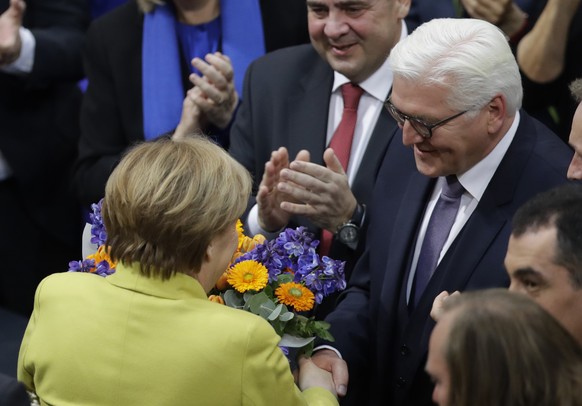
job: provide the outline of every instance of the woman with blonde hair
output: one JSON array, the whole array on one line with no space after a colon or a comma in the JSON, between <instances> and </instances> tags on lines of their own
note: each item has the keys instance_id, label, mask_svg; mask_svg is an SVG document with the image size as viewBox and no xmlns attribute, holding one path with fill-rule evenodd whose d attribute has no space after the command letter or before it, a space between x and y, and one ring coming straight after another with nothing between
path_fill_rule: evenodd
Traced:
<instances>
[{"instance_id":1,"label":"woman with blonde hair","mask_svg":"<svg viewBox=\"0 0 582 406\"><path fill-rule=\"evenodd\" d=\"M108 180L102 210L111 258L117 262L116 273L105 278L89 273L56 273L43 280L37 290L34 309L21 346L18 364L18 377L30 391L36 392L42 404L109 405L272 405L337 404L330 374L315 367L309 359L302 359L299 380L303 393L296 386L286 358L277 346L279 337L268 323L258 316L209 301L206 295L226 268L237 245L236 221L245 209L251 186L250 174L218 145L200 137L189 137L179 140L164 138L136 146L125 155Z\"/></svg>"},{"instance_id":2,"label":"woman with blonde hair","mask_svg":"<svg viewBox=\"0 0 582 406\"><path fill-rule=\"evenodd\" d=\"M492 289L454 295L444 301L442 311L430 339L428 360L425 368L435 383L433 401L440 406L489 406L493 405L516 406L582 406L582 349L571 335L548 313L535 302L523 295L502 289Z\"/></svg>"}]
</instances>

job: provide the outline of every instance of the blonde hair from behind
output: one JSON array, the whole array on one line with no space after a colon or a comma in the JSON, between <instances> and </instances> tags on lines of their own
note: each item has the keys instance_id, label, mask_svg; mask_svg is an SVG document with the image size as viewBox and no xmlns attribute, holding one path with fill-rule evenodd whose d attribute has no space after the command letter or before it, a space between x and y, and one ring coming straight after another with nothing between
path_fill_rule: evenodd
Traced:
<instances>
[{"instance_id":1,"label":"blonde hair from behind","mask_svg":"<svg viewBox=\"0 0 582 406\"><path fill-rule=\"evenodd\" d=\"M177 273L195 273L199 272L206 250L212 239L234 225L246 208L251 188L251 178L247 170L232 158L219 146L200 135L176 140L161 138L153 142L142 143L130 149L112 173L107 183L102 212L104 222L108 235L107 241L112 259L128 264L139 263L142 274L166 279Z\"/></svg>"}]
</instances>

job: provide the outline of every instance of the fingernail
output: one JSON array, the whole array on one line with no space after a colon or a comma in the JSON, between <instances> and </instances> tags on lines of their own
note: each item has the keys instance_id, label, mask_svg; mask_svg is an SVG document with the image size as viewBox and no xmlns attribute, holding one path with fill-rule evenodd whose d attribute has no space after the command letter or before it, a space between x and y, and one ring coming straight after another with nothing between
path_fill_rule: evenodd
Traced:
<instances>
[{"instance_id":1,"label":"fingernail","mask_svg":"<svg viewBox=\"0 0 582 406\"><path fill-rule=\"evenodd\" d=\"M344 396L346 394L347 390L346 386L344 385L339 385L336 390L338 394L339 395Z\"/></svg>"}]
</instances>

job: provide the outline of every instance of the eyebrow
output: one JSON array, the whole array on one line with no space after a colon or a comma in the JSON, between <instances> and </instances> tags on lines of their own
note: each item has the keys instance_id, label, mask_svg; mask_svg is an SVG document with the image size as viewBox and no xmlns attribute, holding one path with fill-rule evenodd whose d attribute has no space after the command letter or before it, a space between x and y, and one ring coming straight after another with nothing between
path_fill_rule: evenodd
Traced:
<instances>
[{"instance_id":1,"label":"eyebrow","mask_svg":"<svg viewBox=\"0 0 582 406\"><path fill-rule=\"evenodd\" d=\"M434 123L439 121L439 119L434 117L429 117L422 115L417 115L409 114L403 111L394 104L390 97L388 97L386 101L390 101L391 104L395 107L397 111L411 118L416 119L426 124L430 125Z\"/></svg>"},{"instance_id":2,"label":"eyebrow","mask_svg":"<svg viewBox=\"0 0 582 406\"><path fill-rule=\"evenodd\" d=\"M545 280L541 272L538 271L531 267L523 267L525 268L520 268L516 270L512 273L512 276L519 278L530 277L534 277L538 278L542 280Z\"/></svg>"}]
</instances>

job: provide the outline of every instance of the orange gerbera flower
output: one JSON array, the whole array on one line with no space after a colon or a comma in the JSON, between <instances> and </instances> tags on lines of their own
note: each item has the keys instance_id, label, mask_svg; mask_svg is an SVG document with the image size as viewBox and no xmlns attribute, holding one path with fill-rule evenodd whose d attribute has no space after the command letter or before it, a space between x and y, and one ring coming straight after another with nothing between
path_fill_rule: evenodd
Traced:
<instances>
[{"instance_id":1,"label":"orange gerbera flower","mask_svg":"<svg viewBox=\"0 0 582 406\"><path fill-rule=\"evenodd\" d=\"M275 294L279 300L279 302L292 307L297 311L307 311L312 309L314 305L314 294L309 289L302 285L294 282L282 283L275 291Z\"/></svg>"},{"instance_id":2,"label":"orange gerbera flower","mask_svg":"<svg viewBox=\"0 0 582 406\"><path fill-rule=\"evenodd\" d=\"M87 259L92 259L94 260L96 265L105 260L109 265L110 268L114 268L117 266L117 262L115 262L111 259L109 254L108 249L105 245L101 245L95 253L91 255L87 256ZM91 271L95 273L95 269Z\"/></svg>"},{"instance_id":3,"label":"orange gerbera flower","mask_svg":"<svg viewBox=\"0 0 582 406\"><path fill-rule=\"evenodd\" d=\"M236 291L243 293L249 290L258 291L263 289L268 284L268 271L266 267L256 261L250 260L246 260L238 263L228 270L228 275L227 280L230 285L233 286Z\"/></svg>"}]
</instances>

